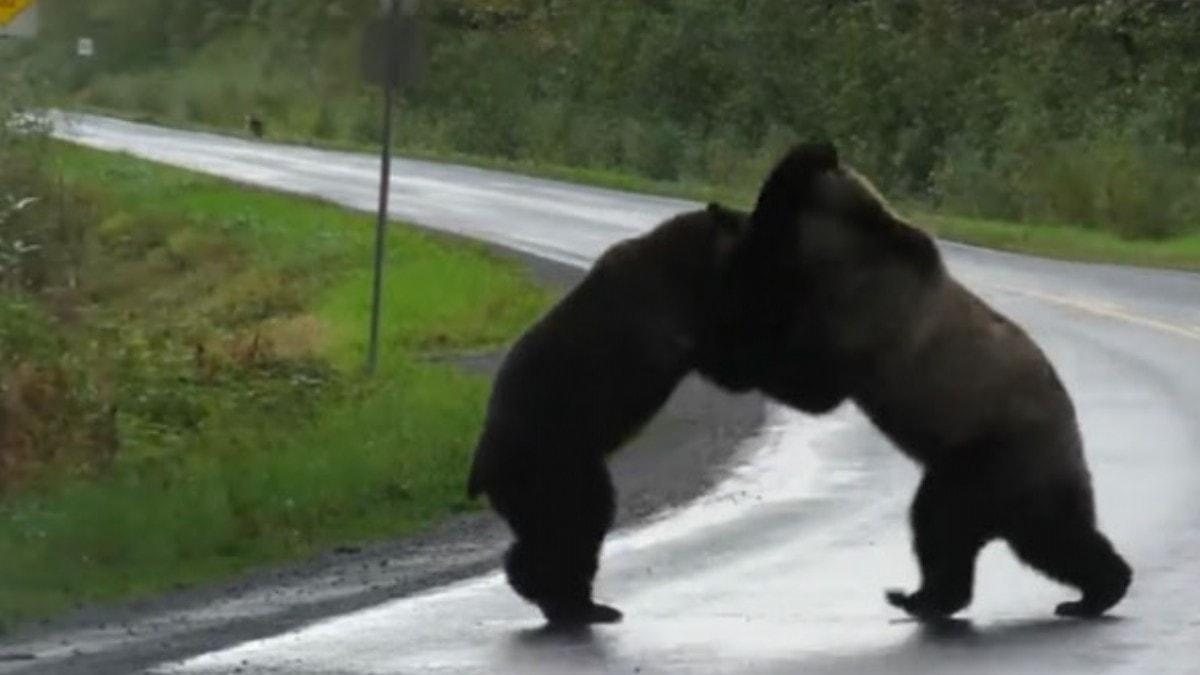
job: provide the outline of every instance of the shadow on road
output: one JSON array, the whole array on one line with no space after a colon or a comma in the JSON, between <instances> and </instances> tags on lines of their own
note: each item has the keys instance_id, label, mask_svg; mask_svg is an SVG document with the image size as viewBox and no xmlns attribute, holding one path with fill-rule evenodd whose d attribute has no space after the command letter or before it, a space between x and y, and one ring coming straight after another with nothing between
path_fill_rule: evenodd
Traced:
<instances>
[{"instance_id":1,"label":"shadow on road","mask_svg":"<svg viewBox=\"0 0 1200 675\"><path fill-rule=\"evenodd\" d=\"M544 626L517 631L507 643L497 666L500 672L551 673L571 672L577 670L604 670L609 660L609 654L604 642L590 626L577 627L568 629Z\"/></svg>"},{"instance_id":2,"label":"shadow on road","mask_svg":"<svg viewBox=\"0 0 1200 675\"><path fill-rule=\"evenodd\" d=\"M1126 620L1117 616L1088 621L1053 618L1006 622L977 626L969 620L954 619L933 623L922 623L912 620L901 621L913 625L913 633L909 638L894 646L860 654L839 656L804 663L805 671L811 673L851 673L884 672L896 674L915 673L963 673L1056 672L1056 666L1095 660L1096 666L1111 662L1113 655L1103 648L1111 631ZM772 664L783 672L802 664Z\"/></svg>"},{"instance_id":3,"label":"shadow on road","mask_svg":"<svg viewBox=\"0 0 1200 675\"><path fill-rule=\"evenodd\" d=\"M1106 616L1095 620L1082 620L1051 618L1005 623L978 628L968 619L952 619L924 624L914 621L907 621L919 627L913 637L904 647L908 649L919 648L968 646L989 649L996 649L1014 645L1027 646L1031 643L1047 640L1069 639L1073 635L1090 632L1108 625L1120 623L1123 619L1119 617Z\"/></svg>"},{"instance_id":4,"label":"shadow on road","mask_svg":"<svg viewBox=\"0 0 1200 675\"><path fill-rule=\"evenodd\" d=\"M540 627L520 630L514 634L514 641L527 649L544 648L552 649L557 647L586 644L593 644L595 640L595 634L591 626L585 625L581 626L557 627L547 624Z\"/></svg>"},{"instance_id":5,"label":"shadow on road","mask_svg":"<svg viewBox=\"0 0 1200 675\"><path fill-rule=\"evenodd\" d=\"M1111 631L1125 620L1116 617L1089 621L1050 618L979 625L960 619L925 624L910 620L895 622L911 626L912 634L897 645L854 654L818 656L808 653L799 661L767 661L753 665L753 672L823 674L858 673L888 673L894 675L925 673L973 673L1058 672L1060 666L1092 662L1097 668L1116 659L1110 643ZM608 635L587 627L569 631L544 627L516 631L507 641L494 664L501 672L544 673L579 672L624 672L623 666L633 666L628 654L611 653ZM653 664L647 664L647 672L654 672Z\"/></svg>"}]
</instances>

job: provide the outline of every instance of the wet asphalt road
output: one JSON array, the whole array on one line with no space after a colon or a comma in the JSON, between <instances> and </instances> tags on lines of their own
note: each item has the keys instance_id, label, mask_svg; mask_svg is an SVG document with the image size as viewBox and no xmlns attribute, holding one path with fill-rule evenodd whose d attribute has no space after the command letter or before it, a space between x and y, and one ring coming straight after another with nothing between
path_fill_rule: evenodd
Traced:
<instances>
[{"instance_id":1,"label":"wet asphalt road","mask_svg":"<svg viewBox=\"0 0 1200 675\"><path fill-rule=\"evenodd\" d=\"M999 543L986 549L980 561L975 602L956 624L930 629L909 621L882 601L884 587L913 587L917 575L909 550L905 513L918 473L849 406L819 420L772 408L765 429L745 447L746 462L704 498L613 538L605 553L597 594L626 611L626 622L575 636L543 635L536 615L492 573L349 614L329 617L304 628L156 668L169 673L556 673L560 672L1051 673L1200 673L1200 275L1054 262L944 244L952 270L972 288L1028 329L1054 360L1077 405L1097 490L1101 525L1136 569L1134 587L1110 619L1091 623L1054 619L1051 608L1072 593L1023 569ZM694 204L453 166L400 160L394 169L392 216L490 241L564 263L584 266L606 247ZM364 210L375 207L376 161L361 155L277 146L82 116L59 133L80 143L134 154L258 185L304 193Z\"/></svg>"}]
</instances>

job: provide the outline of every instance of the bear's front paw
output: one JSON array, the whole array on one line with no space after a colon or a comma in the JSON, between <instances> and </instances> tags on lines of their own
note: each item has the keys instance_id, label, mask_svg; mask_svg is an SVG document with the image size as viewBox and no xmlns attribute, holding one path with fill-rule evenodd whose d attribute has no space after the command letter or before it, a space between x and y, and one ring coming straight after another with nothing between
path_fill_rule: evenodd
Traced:
<instances>
[{"instance_id":1,"label":"bear's front paw","mask_svg":"<svg viewBox=\"0 0 1200 675\"><path fill-rule=\"evenodd\" d=\"M903 610L913 617L923 621L934 621L947 618L962 608L963 603L946 601L937 598L923 591L908 594L898 589L889 589L885 594L888 602L892 605Z\"/></svg>"}]
</instances>

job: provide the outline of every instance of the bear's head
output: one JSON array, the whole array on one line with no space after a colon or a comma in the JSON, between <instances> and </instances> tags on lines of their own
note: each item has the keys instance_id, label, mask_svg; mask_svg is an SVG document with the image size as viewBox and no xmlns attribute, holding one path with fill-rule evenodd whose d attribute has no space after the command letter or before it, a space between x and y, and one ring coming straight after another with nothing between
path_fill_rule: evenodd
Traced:
<instances>
[{"instance_id":1,"label":"bear's head","mask_svg":"<svg viewBox=\"0 0 1200 675\"><path fill-rule=\"evenodd\" d=\"M777 164L764 183L735 264L740 275L778 277L782 271L798 272L806 279L821 279L833 269L890 265L905 267L923 275L936 273L941 267L940 257L931 238L899 217L868 180L841 162L833 145L828 143L812 143L796 146Z\"/></svg>"},{"instance_id":2,"label":"bear's head","mask_svg":"<svg viewBox=\"0 0 1200 675\"><path fill-rule=\"evenodd\" d=\"M945 274L933 239L898 216L867 180L842 163L834 146L825 142L797 146L780 161L766 179L749 222L724 267L725 298L708 361L717 364L717 383L768 387L786 367L795 372L849 372L849 365L871 355L880 344L879 335L893 329L912 316L912 305ZM806 363L805 359L829 363Z\"/></svg>"}]
</instances>

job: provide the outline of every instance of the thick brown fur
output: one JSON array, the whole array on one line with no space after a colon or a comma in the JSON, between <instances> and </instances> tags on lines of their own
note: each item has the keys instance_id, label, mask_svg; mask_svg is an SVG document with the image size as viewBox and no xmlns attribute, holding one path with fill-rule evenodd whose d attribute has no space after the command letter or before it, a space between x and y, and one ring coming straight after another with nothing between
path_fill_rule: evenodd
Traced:
<instances>
[{"instance_id":1,"label":"thick brown fur","mask_svg":"<svg viewBox=\"0 0 1200 675\"><path fill-rule=\"evenodd\" d=\"M790 386L804 391L801 381L789 381L789 372L824 372L850 398L899 449L924 467L925 473L911 511L915 550L922 574L922 586L914 593L890 592L888 600L918 618L942 618L965 608L971 600L975 558L986 542L1001 537L1030 566L1083 592L1081 601L1059 604L1059 615L1098 616L1121 600L1131 580L1131 570L1096 526L1092 488L1072 403L1049 360L1024 330L986 304L949 275L931 238L896 215L867 181L839 163L832 145L799 146L769 176L732 269L739 291L757 299L757 308L740 318L749 326L744 335L758 343L738 351L776 355L783 377L767 369L749 377L761 380L765 391L788 403Z\"/></svg>"},{"instance_id":2,"label":"thick brown fur","mask_svg":"<svg viewBox=\"0 0 1200 675\"><path fill-rule=\"evenodd\" d=\"M684 376L696 368L728 388L738 388L754 359L725 356L724 349L738 345L717 335L736 324L717 310L729 306L724 267L748 223L746 215L711 204L707 209L675 217L645 235L617 244L600 258L584 280L516 342L498 372L468 483L470 496L486 493L494 509L509 523L516 540L506 557L506 573L515 591L540 607L551 624L571 624L616 621L621 613L592 601L592 583L602 542L613 520L614 496L604 459L634 435L663 404Z\"/></svg>"}]
</instances>

